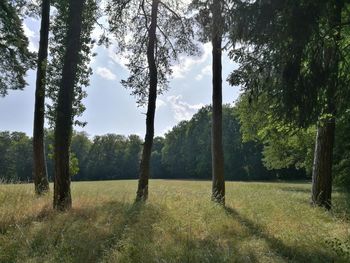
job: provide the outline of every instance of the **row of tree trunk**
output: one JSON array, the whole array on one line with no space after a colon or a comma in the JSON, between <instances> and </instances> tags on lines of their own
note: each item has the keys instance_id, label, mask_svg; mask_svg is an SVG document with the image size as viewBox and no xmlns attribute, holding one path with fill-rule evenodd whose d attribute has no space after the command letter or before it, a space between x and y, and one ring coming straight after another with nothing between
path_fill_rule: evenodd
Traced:
<instances>
[{"instance_id":1,"label":"row of tree trunk","mask_svg":"<svg viewBox=\"0 0 350 263\"><path fill-rule=\"evenodd\" d=\"M54 208L58 210L66 210L71 208L72 203L70 190L69 151L72 132L73 114L74 87L77 76L77 69L81 44L82 16L85 0L69 0L68 28L62 75L58 97L58 102L56 111L54 157L55 163L54 186ZM212 8L212 32L211 36L212 48L212 71L213 75L212 84L213 91L212 96L212 105L213 109L212 124L212 201L225 205L224 159L222 141L222 56L223 22L222 9L223 1L213 1ZM34 174L35 192L40 195L48 191L49 187L44 148L44 124L45 90L46 69L48 53L48 42L50 19L50 0L43 0L39 50L37 64L37 78L36 85L33 141L34 159ZM136 200L147 200L148 194L148 182L150 175L150 160L152 151L157 93L157 67L155 54L156 50L156 41L157 19L159 0L152 0L151 24L148 30L147 60L149 69L149 86L148 105L146 119L146 132L140 165L138 186ZM333 117L318 127L313 172L312 199L313 203L327 208L331 208L332 174L332 155L334 140L335 123ZM336 23L340 19L339 14L335 17ZM333 63L337 65L337 60Z\"/></svg>"},{"instance_id":2,"label":"row of tree trunk","mask_svg":"<svg viewBox=\"0 0 350 263\"><path fill-rule=\"evenodd\" d=\"M69 0L69 6L67 39L66 43L62 74L58 96L58 102L56 111L55 130L54 158L55 162L54 187L54 193L53 208L59 210L66 210L71 208L72 203L70 189L69 152L73 123L73 112L74 88L77 76L77 70L79 59L79 53L81 49L81 41L82 17L85 0ZM42 13L40 35L40 40L37 65L37 74L35 98L34 128L33 135L34 168L33 173L36 194L41 195L49 190L48 176L47 172L44 148L44 125L45 103L45 83L47 67L49 29L50 25L50 0L42 0Z\"/></svg>"}]
</instances>

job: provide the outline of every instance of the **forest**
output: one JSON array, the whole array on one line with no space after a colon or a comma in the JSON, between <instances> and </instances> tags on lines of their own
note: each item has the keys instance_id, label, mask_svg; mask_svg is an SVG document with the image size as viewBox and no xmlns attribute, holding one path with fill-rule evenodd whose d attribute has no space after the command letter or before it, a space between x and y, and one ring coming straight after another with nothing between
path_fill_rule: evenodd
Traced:
<instances>
[{"instance_id":1,"label":"forest","mask_svg":"<svg viewBox=\"0 0 350 263\"><path fill-rule=\"evenodd\" d=\"M348 262L350 258L350 133L350 3L346 0L183 0L0 0L0 96L5 98L15 92L28 89L28 71L35 71L35 86L32 134L0 128L0 262ZM114 46L114 54L118 61L125 61L127 76L121 78L120 85L128 91L136 106L144 109L144 137L134 134L89 134L84 131L87 91L94 71L92 66L100 47L106 48ZM205 84L211 93L211 104L202 105L192 117L180 121L161 136L157 136L156 125L160 97L172 89L172 79L184 58L200 57L206 44L210 44L210 82ZM32 50L26 23L28 19L39 22L37 50ZM240 89L239 97L230 104L223 103L223 83ZM191 79L183 79L184 85L190 83Z\"/></svg>"}]
</instances>

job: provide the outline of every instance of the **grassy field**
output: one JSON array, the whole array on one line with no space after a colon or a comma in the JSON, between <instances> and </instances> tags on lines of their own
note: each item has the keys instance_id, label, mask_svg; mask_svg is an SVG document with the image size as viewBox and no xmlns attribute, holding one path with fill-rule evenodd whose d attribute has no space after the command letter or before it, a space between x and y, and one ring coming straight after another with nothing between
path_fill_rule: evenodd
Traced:
<instances>
[{"instance_id":1,"label":"grassy field","mask_svg":"<svg viewBox=\"0 0 350 263\"><path fill-rule=\"evenodd\" d=\"M73 209L66 213L56 213L51 208L51 195L40 198L34 198L32 185L0 185L0 262L160 262L350 262L350 212L343 195L339 193L334 193L334 210L330 212L310 207L309 202L310 184L268 183L251 183L227 182L226 209L209 202L211 185L209 182L153 180L150 183L150 196L147 204L133 204L137 181L80 182L72 184Z\"/></svg>"}]
</instances>

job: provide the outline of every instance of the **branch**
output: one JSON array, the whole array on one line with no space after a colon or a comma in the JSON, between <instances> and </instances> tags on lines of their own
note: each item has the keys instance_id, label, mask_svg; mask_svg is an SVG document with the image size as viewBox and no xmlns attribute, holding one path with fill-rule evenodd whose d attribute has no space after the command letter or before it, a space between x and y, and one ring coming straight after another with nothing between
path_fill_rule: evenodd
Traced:
<instances>
[{"instance_id":1,"label":"branch","mask_svg":"<svg viewBox=\"0 0 350 263\"><path fill-rule=\"evenodd\" d=\"M159 26L157 24L157 27L161 33L163 35L165 39L170 45L176 58L177 58L177 54L176 50L173 45L169 38L167 36Z\"/></svg>"},{"instance_id":2,"label":"branch","mask_svg":"<svg viewBox=\"0 0 350 263\"><path fill-rule=\"evenodd\" d=\"M140 5L144 16L145 18L145 27L147 30L147 31L149 30L148 25L148 17L146 13L144 3L145 5L145 0L142 0L141 5Z\"/></svg>"},{"instance_id":3,"label":"branch","mask_svg":"<svg viewBox=\"0 0 350 263\"><path fill-rule=\"evenodd\" d=\"M166 9L172 13L177 19L182 20L182 19L177 13L164 3L161 1L160 0L160 5L161 3L164 7Z\"/></svg>"}]
</instances>

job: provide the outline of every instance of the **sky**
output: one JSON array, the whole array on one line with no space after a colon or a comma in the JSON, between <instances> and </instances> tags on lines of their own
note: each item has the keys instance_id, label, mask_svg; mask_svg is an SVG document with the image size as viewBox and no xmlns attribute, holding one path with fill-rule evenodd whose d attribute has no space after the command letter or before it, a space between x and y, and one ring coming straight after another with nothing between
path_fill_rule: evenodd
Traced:
<instances>
[{"instance_id":1,"label":"sky","mask_svg":"<svg viewBox=\"0 0 350 263\"><path fill-rule=\"evenodd\" d=\"M90 137L111 133L127 135L136 134L143 137L145 133L146 108L137 107L136 98L130 95L130 91L121 86L120 81L128 77L128 71L125 65L125 59L117 55L115 46L112 45L108 48L101 46L95 47L94 52L98 53L91 63L93 74L90 79L90 85L86 89L88 96L83 102L87 108L80 120L88 122L85 127L75 127L75 130L87 132ZM161 136L182 120L188 120L203 106L211 103L211 94L212 90L211 81L212 76L211 69L211 43L199 45L202 51L201 55L194 57L180 56L179 61L174 63L173 72L169 85L170 89L158 97L155 121L155 136ZM0 130L21 131L31 136L33 127L35 80L36 71L30 70L27 74L26 78L28 85L23 91L10 91L6 97L0 99ZM233 103L238 98L240 91L238 87L232 87L226 82L226 78L236 66L224 53L223 60L223 103ZM37 51L39 44L39 21L29 18L24 21L23 28L30 42L30 50ZM92 34L95 38L100 34L97 27Z\"/></svg>"}]
</instances>

